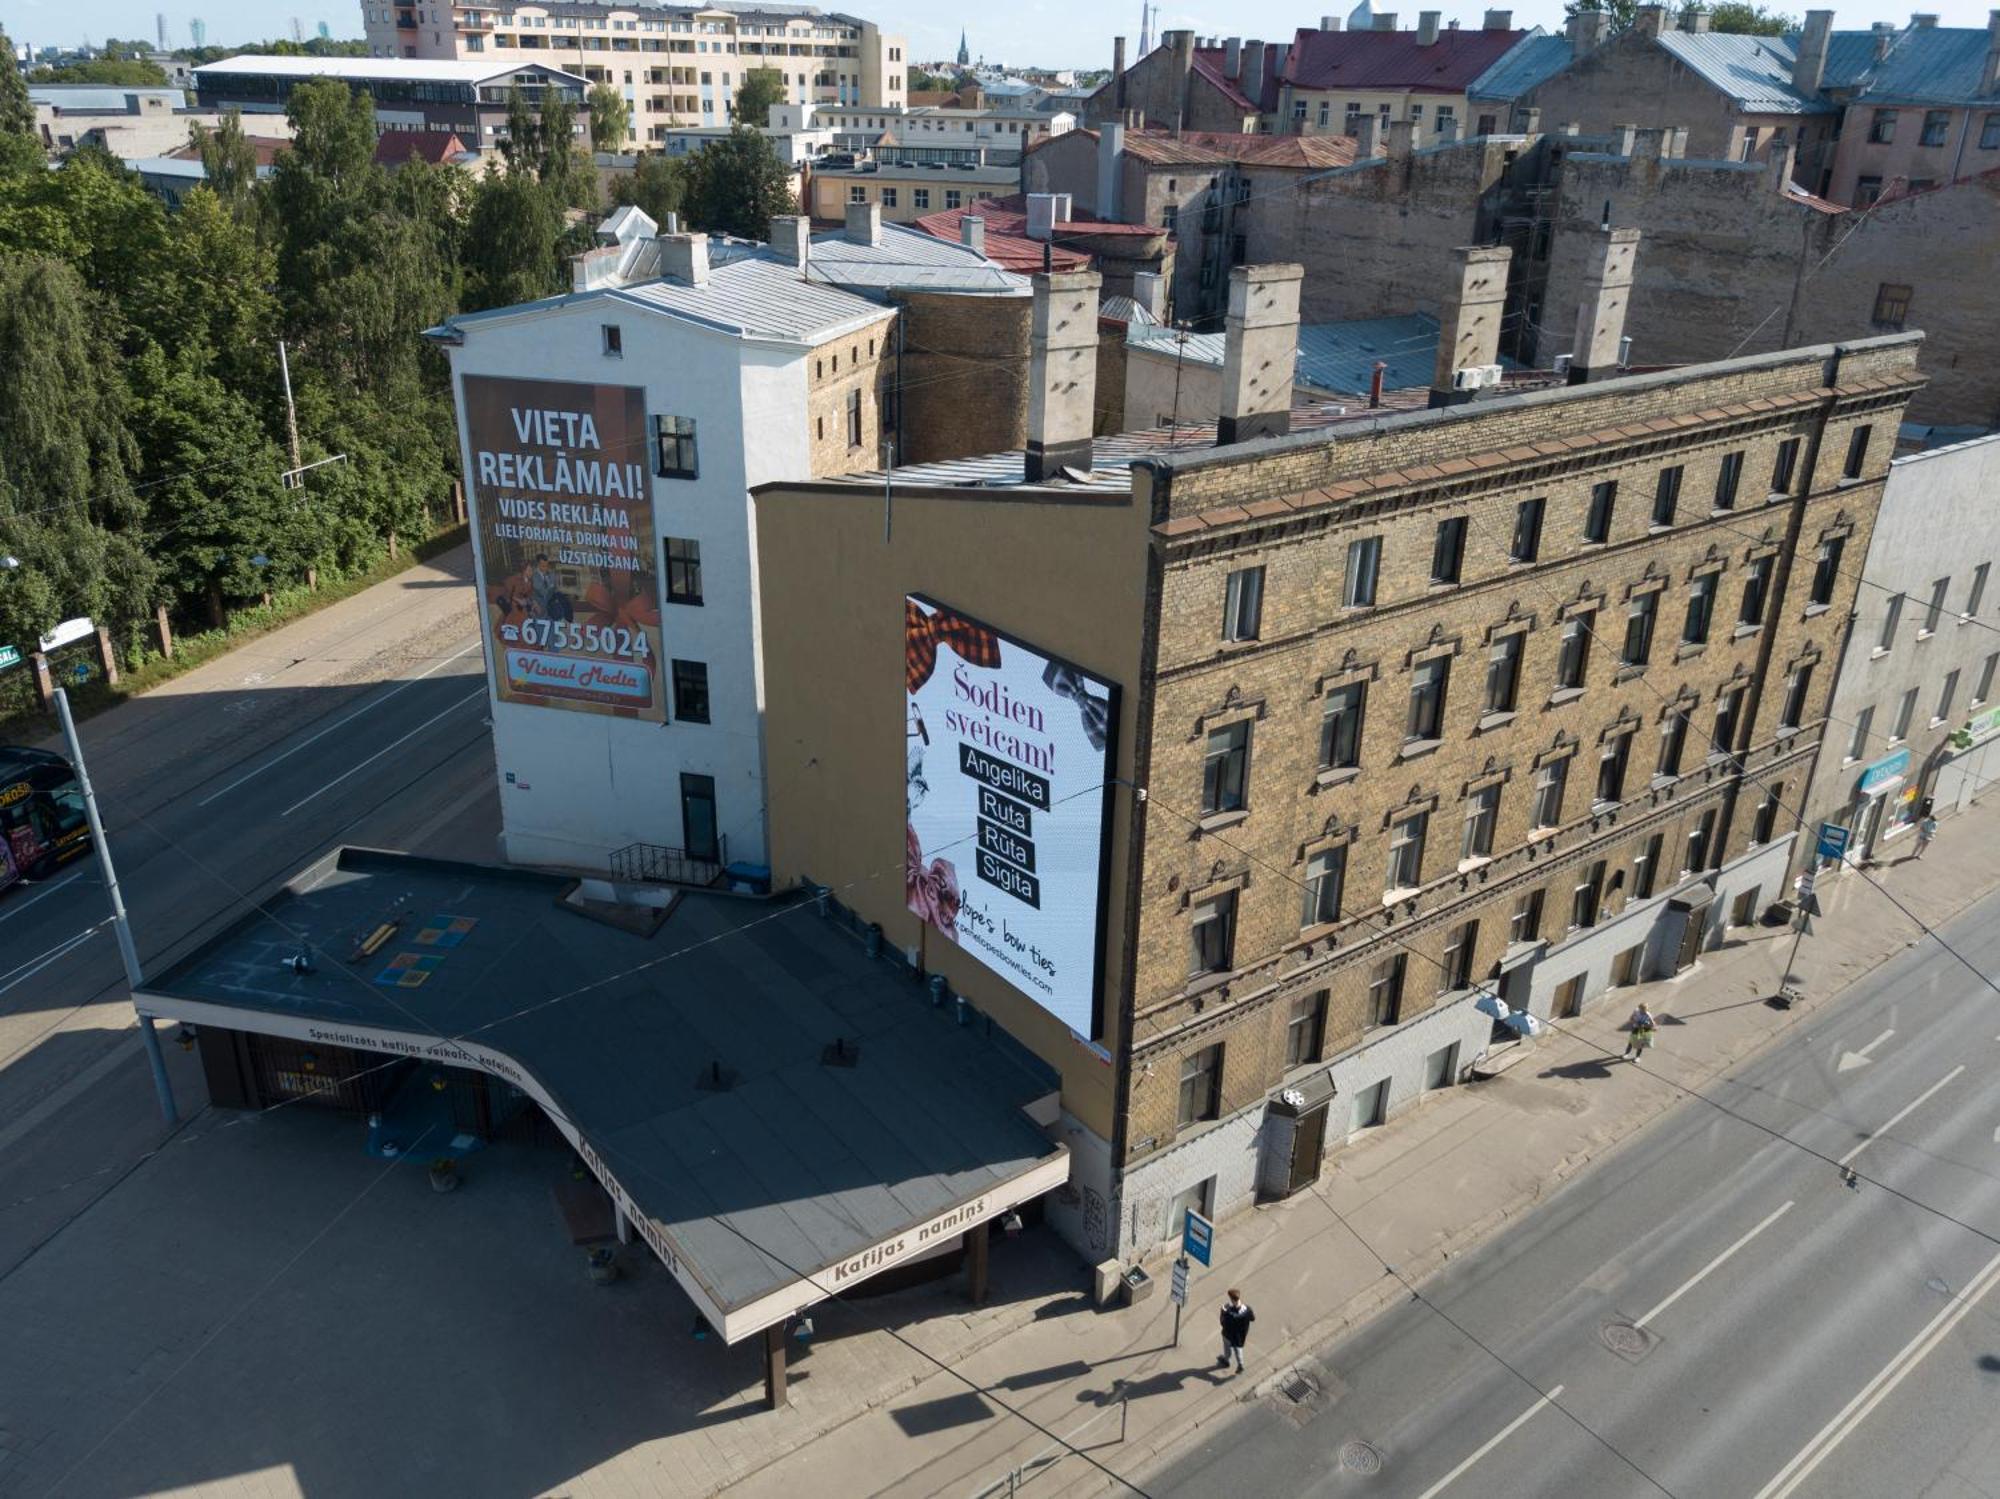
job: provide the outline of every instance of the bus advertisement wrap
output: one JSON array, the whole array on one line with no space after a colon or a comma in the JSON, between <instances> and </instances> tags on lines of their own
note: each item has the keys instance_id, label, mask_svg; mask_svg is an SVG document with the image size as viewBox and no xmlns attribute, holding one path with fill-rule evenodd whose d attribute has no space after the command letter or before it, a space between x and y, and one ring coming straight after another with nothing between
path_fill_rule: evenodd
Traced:
<instances>
[{"instance_id":1,"label":"bus advertisement wrap","mask_svg":"<svg viewBox=\"0 0 2000 1499\"><path fill-rule=\"evenodd\" d=\"M909 595L905 601L906 731L906 905L936 933L955 943L1086 1039L1096 1034L1112 748L1118 705L1118 687L934 602Z\"/></svg>"},{"instance_id":2,"label":"bus advertisement wrap","mask_svg":"<svg viewBox=\"0 0 2000 1499\"><path fill-rule=\"evenodd\" d=\"M461 381L477 536L486 589L485 608L498 696L502 701L665 721L658 583L643 389L636 387L465 375Z\"/></svg>"}]
</instances>

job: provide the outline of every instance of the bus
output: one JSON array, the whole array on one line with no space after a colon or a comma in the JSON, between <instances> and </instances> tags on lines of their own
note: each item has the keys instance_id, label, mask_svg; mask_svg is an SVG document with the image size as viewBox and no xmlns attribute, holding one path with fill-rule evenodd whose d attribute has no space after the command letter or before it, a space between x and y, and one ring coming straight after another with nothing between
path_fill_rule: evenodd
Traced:
<instances>
[{"instance_id":1,"label":"bus","mask_svg":"<svg viewBox=\"0 0 2000 1499\"><path fill-rule=\"evenodd\" d=\"M0 892L24 880L45 878L62 865L85 856L92 846L82 792L70 763L60 755L28 747L0 746Z\"/></svg>"}]
</instances>

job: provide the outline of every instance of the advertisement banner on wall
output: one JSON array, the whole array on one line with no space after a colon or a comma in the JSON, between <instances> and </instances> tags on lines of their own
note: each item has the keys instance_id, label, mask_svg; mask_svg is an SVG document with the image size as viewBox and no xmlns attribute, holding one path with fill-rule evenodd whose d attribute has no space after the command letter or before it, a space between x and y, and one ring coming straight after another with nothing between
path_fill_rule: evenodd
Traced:
<instances>
[{"instance_id":1,"label":"advertisement banner on wall","mask_svg":"<svg viewBox=\"0 0 2000 1499\"><path fill-rule=\"evenodd\" d=\"M1082 1036L1097 1034L1113 745L1119 698L1117 686L928 599L908 595L905 601L906 733L906 897L909 910Z\"/></svg>"},{"instance_id":2,"label":"advertisement banner on wall","mask_svg":"<svg viewBox=\"0 0 2000 1499\"><path fill-rule=\"evenodd\" d=\"M665 721L656 546L653 524L644 391L637 387L467 375L462 379L476 535L486 585L485 611L501 701Z\"/></svg>"}]
</instances>

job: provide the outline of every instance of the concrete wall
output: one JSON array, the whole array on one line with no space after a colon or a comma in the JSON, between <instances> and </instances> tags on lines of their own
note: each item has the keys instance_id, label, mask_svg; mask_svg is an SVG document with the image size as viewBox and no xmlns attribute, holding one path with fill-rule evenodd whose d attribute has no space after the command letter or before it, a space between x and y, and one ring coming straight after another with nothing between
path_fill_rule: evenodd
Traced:
<instances>
[{"instance_id":1,"label":"concrete wall","mask_svg":"<svg viewBox=\"0 0 2000 1499\"><path fill-rule=\"evenodd\" d=\"M1219 366L1198 362L1177 361L1172 354L1148 348L1127 348L1123 430L1144 430L1166 425L1171 421L1184 426L1214 421L1220 409L1222 371Z\"/></svg>"}]
</instances>

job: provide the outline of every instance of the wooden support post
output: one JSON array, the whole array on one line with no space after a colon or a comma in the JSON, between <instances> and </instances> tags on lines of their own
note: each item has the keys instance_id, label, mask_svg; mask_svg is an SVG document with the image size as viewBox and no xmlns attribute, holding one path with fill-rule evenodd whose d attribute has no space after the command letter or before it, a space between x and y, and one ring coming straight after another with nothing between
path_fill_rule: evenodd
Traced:
<instances>
[{"instance_id":1,"label":"wooden support post","mask_svg":"<svg viewBox=\"0 0 2000 1499\"><path fill-rule=\"evenodd\" d=\"M100 626L96 630L96 642L100 667L107 684L114 685L119 681L119 673L117 657L108 628Z\"/></svg>"},{"instance_id":2,"label":"wooden support post","mask_svg":"<svg viewBox=\"0 0 2000 1499\"><path fill-rule=\"evenodd\" d=\"M988 1282L989 1248L991 1223L989 1219L967 1231L965 1261L967 1299L975 1305L983 1305L987 1299L989 1287Z\"/></svg>"},{"instance_id":3,"label":"wooden support post","mask_svg":"<svg viewBox=\"0 0 2000 1499\"><path fill-rule=\"evenodd\" d=\"M156 637L155 644L163 657L171 659L174 653L174 640L166 605L161 605L156 608L154 620Z\"/></svg>"},{"instance_id":4,"label":"wooden support post","mask_svg":"<svg viewBox=\"0 0 2000 1499\"><path fill-rule=\"evenodd\" d=\"M765 1377L767 1409L778 1410L789 1405L786 1383L786 1325L780 1321L765 1330Z\"/></svg>"}]
</instances>

